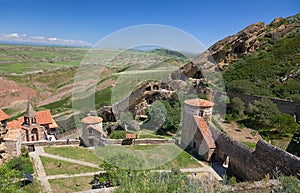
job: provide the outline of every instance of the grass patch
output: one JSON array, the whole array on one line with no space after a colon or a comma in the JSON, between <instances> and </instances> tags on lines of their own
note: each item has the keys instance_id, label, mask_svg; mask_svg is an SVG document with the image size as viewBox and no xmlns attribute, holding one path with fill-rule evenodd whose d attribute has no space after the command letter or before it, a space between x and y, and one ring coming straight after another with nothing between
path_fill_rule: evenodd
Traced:
<instances>
[{"instance_id":1,"label":"grass patch","mask_svg":"<svg viewBox=\"0 0 300 193\"><path fill-rule=\"evenodd\" d=\"M101 160L92 152L86 148L80 147L55 147L47 146L49 147L44 147L44 151L47 153L60 156L78 160L92 163L100 165L101 164Z\"/></svg>"},{"instance_id":2,"label":"grass patch","mask_svg":"<svg viewBox=\"0 0 300 193\"><path fill-rule=\"evenodd\" d=\"M76 192L87 190L91 189L91 184L88 183L93 179L93 176L86 176L84 177L76 177L61 179L53 179L49 180L50 185L53 192L71 193ZM79 184L79 186L76 186L76 184Z\"/></svg>"},{"instance_id":3,"label":"grass patch","mask_svg":"<svg viewBox=\"0 0 300 193\"><path fill-rule=\"evenodd\" d=\"M198 162L191 158L189 154L177 146L173 144L165 144L163 145L145 145L123 146L115 146L99 147L94 150L95 152L101 159L108 160L122 153L129 155L135 156L142 160L142 164L135 169L170 169L174 167L179 168L189 168L202 167Z\"/></svg>"},{"instance_id":4,"label":"grass patch","mask_svg":"<svg viewBox=\"0 0 300 193\"><path fill-rule=\"evenodd\" d=\"M14 169L19 171L22 172L24 171L28 173L32 174L34 173L33 164L29 157L16 157L12 159L7 163L7 165L10 169Z\"/></svg>"},{"instance_id":5,"label":"grass patch","mask_svg":"<svg viewBox=\"0 0 300 193\"><path fill-rule=\"evenodd\" d=\"M150 138L165 139L165 137L153 134L141 134L137 137L140 139Z\"/></svg>"},{"instance_id":6,"label":"grass patch","mask_svg":"<svg viewBox=\"0 0 300 193\"><path fill-rule=\"evenodd\" d=\"M242 142L242 143L252 149L256 149L256 143L248 142Z\"/></svg>"},{"instance_id":7,"label":"grass patch","mask_svg":"<svg viewBox=\"0 0 300 193\"><path fill-rule=\"evenodd\" d=\"M51 158L42 156L40 156L40 158L43 164L46 174L47 175L67 174L69 175L81 173L90 172L95 172L100 170L100 167L99 169L91 167L73 163L61 160Z\"/></svg>"}]
</instances>

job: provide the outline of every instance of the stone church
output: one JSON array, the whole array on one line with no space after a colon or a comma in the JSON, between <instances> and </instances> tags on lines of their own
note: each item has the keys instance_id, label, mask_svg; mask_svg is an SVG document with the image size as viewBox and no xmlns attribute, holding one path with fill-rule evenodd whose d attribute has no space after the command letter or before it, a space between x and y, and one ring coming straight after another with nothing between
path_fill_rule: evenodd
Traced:
<instances>
[{"instance_id":1,"label":"stone church","mask_svg":"<svg viewBox=\"0 0 300 193\"><path fill-rule=\"evenodd\" d=\"M26 111L24 115L14 120L7 122L7 116L1 115L2 119L0 120L5 123L7 131L3 138L4 141L12 155L19 155L21 152L21 142L50 140L50 136L55 138L56 130L58 127L49 110L35 112L29 100L28 102ZM4 119L6 120L1 120Z\"/></svg>"}]
</instances>

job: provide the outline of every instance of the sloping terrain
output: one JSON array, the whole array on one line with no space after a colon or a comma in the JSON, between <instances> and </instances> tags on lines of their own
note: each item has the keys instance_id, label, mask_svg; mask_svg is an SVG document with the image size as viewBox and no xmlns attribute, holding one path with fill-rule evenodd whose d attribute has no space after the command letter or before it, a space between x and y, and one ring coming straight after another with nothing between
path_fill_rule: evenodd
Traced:
<instances>
[{"instance_id":1,"label":"sloping terrain","mask_svg":"<svg viewBox=\"0 0 300 193\"><path fill-rule=\"evenodd\" d=\"M300 100L300 14L286 18L278 18L266 26L262 21L249 26L236 34L223 39L209 48L220 69L224 71L223 76L226 82L227 89L232 92L243 93L253 95L262 95L293 100Z\"/></svg>"},{"instance_id":2,"label":"sloping terrain","mask_svg":"<svg viewBox=\"0 0 300 193\"><path fill-rule=\"evenodd\" d=\"M54 47L34 46L6 45L0 45L0 76L1 80L0 95L1 98L0 107L5 109L6 112L13 113L24 110L24 102L30 97L35 106L56 107L67 107L59 110L52 109L54 114L64 112L71 108L71 97L73 90L74 79L81 63L87 63L89 58L85 58L89 50L82 48ZM97 54L107 59L103 60L106 65L99 78L96 90L96 95L103 96L99 91L106 89L115 84L118 78L119 74L133 66L136 68L146 68L150 65L159 65L164 61L176 67L181 66L186 63L184 57L175 53L177 52L167 52L162 49L151 51L125 50L123 51L115 50L96 50L93 54ZM89 85L88 79L81 84ZM99 105L104 103L101 101L95 101ZM96 97L97 100L101 98Z\"/></svg>"}]
</instances>

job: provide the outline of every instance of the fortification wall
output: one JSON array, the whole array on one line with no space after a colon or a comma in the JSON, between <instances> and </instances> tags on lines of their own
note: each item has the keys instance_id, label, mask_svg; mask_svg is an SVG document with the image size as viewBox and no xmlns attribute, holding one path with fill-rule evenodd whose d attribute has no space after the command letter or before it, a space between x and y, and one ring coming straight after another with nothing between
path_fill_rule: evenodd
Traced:
<instances>
[{"instance_id":1,"label":"fortification wall","mask_svg":"<svg viewBox=\"0 0 300 193\"><path fill-rule=\"evenodd\" d=\"M273 101L278 107L281 112L286 113L292 116L296 115L296 118L298 122L300 119L300 101L291 101L282 99L267 97L269 99ZM239 97L247 106L249 103L253 103L255 100L259 100L263 97L262 96L248 95L244 94L240 94L232 93L228 92L227 94L230 98L237 97Z\"/></svg>"},{"instance_id":2,"label":"fortification wall","mask_svg":"<svg viewBox=\"0 0 300 193\"><path fill-rule=\"evenodd\" d=\"M239 178L246 180L250 180L257 181L263 179L267 173L268 174L273 175L275 170L277 169L285 174L297 176L297 173L300 173L300 158L282 150L273 146L262 140L258 142L255 150L253 150L244 145L243 144L232 139L226 135L212 128L212 132L216 142L217 148L215 152L214 159L222 163L224 162L227 156L229 156L229 165L228 172L234 175Z\"/></svg>"}]
</instances>

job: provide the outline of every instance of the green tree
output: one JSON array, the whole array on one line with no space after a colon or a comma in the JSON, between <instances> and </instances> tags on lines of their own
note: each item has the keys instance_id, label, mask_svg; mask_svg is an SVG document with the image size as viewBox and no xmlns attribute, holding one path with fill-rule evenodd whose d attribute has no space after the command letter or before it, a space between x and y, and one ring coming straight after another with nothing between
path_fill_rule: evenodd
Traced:
<instances>
[{"instance_id":1,"label":"green tree","mask_svg":"<svg viewBox=\"0 0 300 193\"><path fill-rule=\"evenodd\" d=\"M244 115L245 108L245 104L244 103L240 98L236 97L234 97L230 102L230 107L233 113L235 113L241 116Z\"/></svg>"},{"instance_id":2,"label":"green tree","mask_svg":"<svg viewBox=\"0 0 300 193\"><path fill-rule=\"evenodd\" d=\"M123 128L126 128L126 124L127 126L129 122L133 120L133 114L131 112L128 112L124 113L122 116L121 114L120 123Z\"/></svg>"},{"instance_id":3,"label":"green tree","mask_svg":"<svg viewBox=\"0 0 300 193\"><path fill-rule=\"evenodd\" d=\"M0 168L0 177L1 175L0 182L0 192L3 193L14 192L18 192L19 187L20 189L20 185L18 182L21 176L20 172L19 171L10 169L7 165L1 165Z\"/></svg>"},{"instance_id":4,"label":"green tree","mask_svg":"<svg viewBox=\"0 0 300 193\"><path fill-rule=\"evenodd\" d=\"M172 107L168 101L161 101L164 105L167 111L167 115L165 120L161 128L163 132L167 132L169 131L173 133L175 133L179 127L180 126L181 118L181 110L180 108L176 108Z\"/></svg>"},{"instance_id":5,"label":"green tree","mask_svg":"<svg viewBox=\"0 0 300 193\"><path fill-rule=\"evenodd\" d=\"M287 114L277 114L272 118L271 122L274 127L276 127L277 131L281 134L287 133L291 133L291 134L297 131L300 127L296 122L293 117Z\"/></svg>"},{"instance_id":6,"label":"green tree","mask_svg":"<svg viewBox=\"0 0 300 193\"><path fill-rule=\"evenodd\" d=\"M270 125L270 123L274 116L275 116L281 113L280 112L276 104L271 101L271 100L264 97L259 101L255 100L253 106L251 103L249 106L247 110L247 114L251 117L255 119L258 123L260 123L264 125Z\"/></svg>"},{"instance_id":7,"label":"green tree","mask_svg":"<svg viewBox=\"0 0 300 193\"><path fill-rule=\"evenodd\" d=\"M167 109L166 109L164 104L160 101L155 101L149 109L149 114L151 119L150 120L152 124L153 128L151 129L157 129L161 128L161 127L165 121L167 116Z\"/></svg>"}]
</instances>

